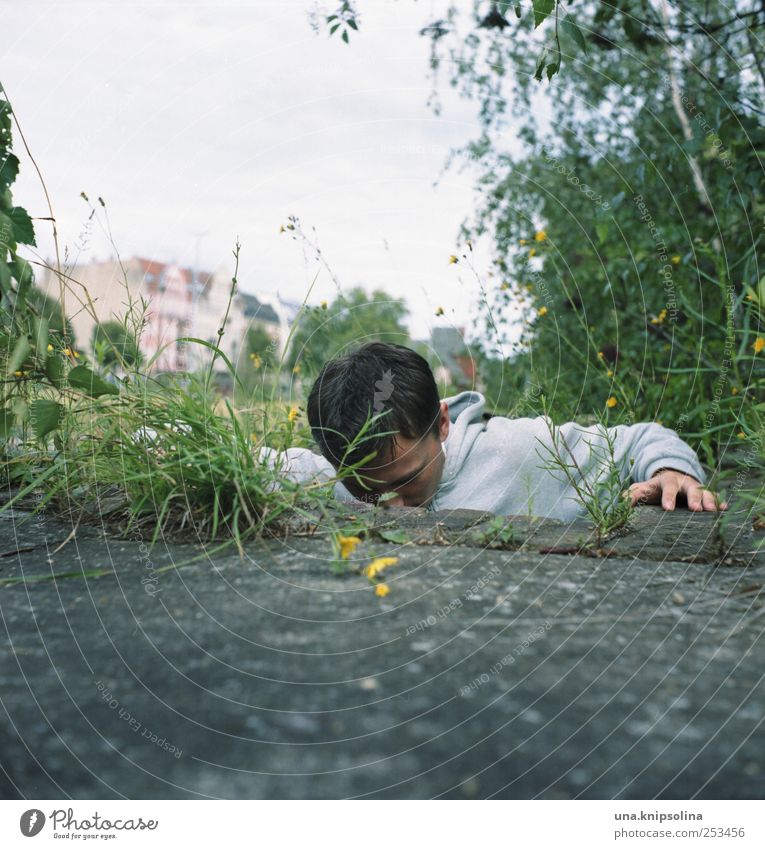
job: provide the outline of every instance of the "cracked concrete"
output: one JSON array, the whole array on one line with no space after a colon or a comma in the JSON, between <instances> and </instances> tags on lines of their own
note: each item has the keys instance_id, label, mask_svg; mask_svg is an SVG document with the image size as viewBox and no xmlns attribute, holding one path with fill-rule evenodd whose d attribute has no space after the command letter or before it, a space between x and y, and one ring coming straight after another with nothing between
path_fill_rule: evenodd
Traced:
<instances>
[{"instance_id":1,"label":"cracked concrete","mask_svg":"<svg viewBox=\"0 0 765 849\"><path fill-rule=\"evenodd\" d=\"M0 513L0 612L2 619L0 790L5 797L72 798L218 797L223 798L453 797L460 798L762 798L765 794L763 644L765 625L765 535L742 506L725 516L639 507L628 528L596 545L590 524L510 517L511 532L475 511L338 509L325 517L294 522L290 535L248 544L242 560L231 547L216 553L198 543L160 543L148 554L138 541L114 539L94 526L81 526L73 537L67 522L17 511ZM391 592L382 599L355 567L342 576L331 573L330 531L347 527L368 527L350 565L360 567L382 554L399 558L384 574Z\"/></svg>"}]
</instances>

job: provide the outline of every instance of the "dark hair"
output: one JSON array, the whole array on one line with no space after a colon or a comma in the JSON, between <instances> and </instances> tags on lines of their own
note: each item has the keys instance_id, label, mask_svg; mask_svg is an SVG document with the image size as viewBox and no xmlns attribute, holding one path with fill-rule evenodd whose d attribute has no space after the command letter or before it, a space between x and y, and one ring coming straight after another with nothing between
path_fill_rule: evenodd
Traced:
<instances>
[{"instance_id":1,"label":"dark hair","mask_svg":"<svg viewBox=\"0 0 765 849\"><path fill-rule=\"evenodd\" d=\"M426 360L410 348L392 343L371 342L325 363L310 392L307 404L307 414L312 433L323 455L337 467L354 465L374 450L381 464L388 457L395 442L395 434L380 435L393 430L408 438L416 439L431 433L438 436L440 401L437 385L431 369ZM356 437L369 418L383 412L364 434L361 442L343 459L349 445Z\"/></svg>"}]
</instances>

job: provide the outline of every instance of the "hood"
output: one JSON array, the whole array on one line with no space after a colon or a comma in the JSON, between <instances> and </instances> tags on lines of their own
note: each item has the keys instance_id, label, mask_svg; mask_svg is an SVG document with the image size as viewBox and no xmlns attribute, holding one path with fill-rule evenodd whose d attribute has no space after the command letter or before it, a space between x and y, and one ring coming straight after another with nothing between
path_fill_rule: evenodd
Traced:
<instances>
[{"instance_id":1,"label":"hood","mask_svg":"<svg viewBox=\"0 0 765 849\"><path fill-rule=\"evenodd\" d=\"M486 423L482 418L486 403L484 395L478 391L468 390L441 400L448 405L450 421L449 435L441 445L446 457L443 472L436 495L446 491L453 486L479 434L485 430Z\"/></svg>"}]
</instances>

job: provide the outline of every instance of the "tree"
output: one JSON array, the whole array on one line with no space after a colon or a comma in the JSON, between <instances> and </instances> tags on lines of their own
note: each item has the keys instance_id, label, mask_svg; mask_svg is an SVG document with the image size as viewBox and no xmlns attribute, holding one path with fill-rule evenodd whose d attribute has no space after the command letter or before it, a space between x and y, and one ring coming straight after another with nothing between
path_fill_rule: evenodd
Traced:
<instances>
[{"instance_id":1,"label":"tree","mask_svg":"<svg viewBox=\"0 0 765 849\"><path fill-rule=\"evenodd\" d=\"M455 5L420 33L430 39L433 80L447 64L452 86L477 103L482 133L446 162L468 162L476 168L477 210L461 224L461 239L490 238L494 254L487 350L504 347L518 335L518 309L522 334L511 357L515 384L523 373L524 393L543 390L554 411L568 418L604 410L620 421L657 418L699 440L711 464L731 437L758 430L755 398L762 391L765 303L761 227L764 213L765 70L760 43L765 32L765 7L757 0L720 5L700 0L627 0L562 4L549 0L535 0L527 14L516 3L475 1L468 21ZM534 108L542 85L551 111L548 130L542 130ZM509 129L522 146L511 154L504 140Z\"/></svg>"},{"instance_id":2,"label":"tree","mask_svg":"<svg viewBox=\"0 0 765 849\"><path fill-rule=\"evenodd\" d=\"M76 347L76 338L70 320L63 321L61 308L59 300L46 294L35 285L29 291L28 302L31 307L40 317L45 319L48 323L49 330L55 334L59 334L61 339L65 339L67 343L72 349Z\"/></svg>"},{"instance_id":3,"label":"tree","mask_svg":"<svg viewBox=\"0 0 765 849\"><path fill-rule=\"evenodd\" d=\"M140 364L142 358L136 338L123 323L116 321L110 321L97 324L94 328L91 340L91 345L96 361L106 367L112 368L124 365L129 367Z\"/></svg>"},{"instance_id":4,"label":"tree","mask_svg":"<svg viewBox=\"0 0 765 849\"><path fill-rule=\"evenodd\" d=\"M327 360L357 345L372 341L383 341L409 345L409 336L403 322L407 314L407 308L402 300L393 298L383 291L377 290L368 295L361 287L355 287L346 294L341 294L330 304L323 302L321 306L307 307L298 319L298 327L293 336L287 358L288 365L302 374L315 375Z\"/></svg>"},{"instance_id":5,"label":"tree","mask_svg":"<svg viewBox=\"0 0 765 849\"><path fill-rule=\"evenodd\" d=\"M276 345L273 339L263 327L259 325L253 325L247 330L246 347L246 352L250 361L255 363L257 368L263 367L267 367L273 362Z\"/></svg>"}]
</instances>

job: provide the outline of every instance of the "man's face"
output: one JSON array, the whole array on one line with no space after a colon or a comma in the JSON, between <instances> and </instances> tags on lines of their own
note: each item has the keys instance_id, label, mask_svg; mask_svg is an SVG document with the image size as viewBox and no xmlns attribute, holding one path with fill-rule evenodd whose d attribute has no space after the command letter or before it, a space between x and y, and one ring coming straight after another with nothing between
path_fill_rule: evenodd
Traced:
<instances>
[{"instance_id":1,"label":"man's face","mask_svg":"<svg viewBox=\"0 0 765 849\"><path fill-rule=\"evenodd\" d=\"M360 500L375 503L383 493L395 493L396 497L385 502L392 506L426 506L432 499L437 489L442 475L445 458L441 445L448 435L450 421L447 404L442 401L439 416L439 430L437 435L432 432L416 439L412 439L397 435L392 448L392 455L380 462L379 458L373 459L370 464L357 469L361 482L357 478L349 477L343 480L343 484L354 497Z\"/></svg>"}]
</instances>

